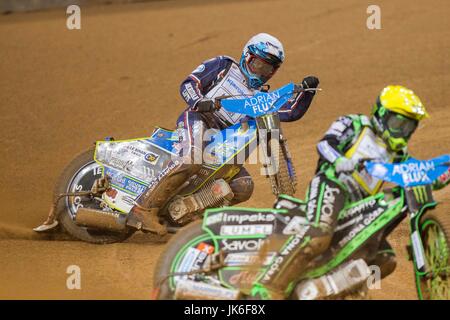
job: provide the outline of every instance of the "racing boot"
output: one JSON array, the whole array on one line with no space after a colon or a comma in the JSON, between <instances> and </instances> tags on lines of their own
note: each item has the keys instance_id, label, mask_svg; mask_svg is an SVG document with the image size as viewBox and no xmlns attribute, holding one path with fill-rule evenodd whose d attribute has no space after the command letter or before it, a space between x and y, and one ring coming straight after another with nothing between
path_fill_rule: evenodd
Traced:
<instances>
[{"instance_id":1,"label":"racing boot","mask_svg":"<svg viewBox=\"0 0 450 320\"><path fill-rule=\"evenodd\" d=\"M286 291L292 287L295 283L310 266L310 262L317 256L328 248L331 239L328 235L312 238L309 236L304 237L300 235L296 235L287 242L272 263L272 264L258 282L253 286L251 294L254 297L265 300L280 300L286 298Z\"/></svg>"},{"instance_id":2,"label":"racing boot","mask_svg":"<svg viewBox=\"0 0 450 320\"><path fill-rule=\"evenodd\" d=\"M160 210L171 196L173 196L176 190L184 184L189 178L200 170L201 165L195 164L183 164L179 166L173 166L173 169L169 169L167 173L148 187L136 201L128 216L126 224L128 226L144 232L149 232L164 236L167 232L167 228L159 222L158 214ZM170 168L171 164L167 167Z\"/></svg>"}]
</instances>

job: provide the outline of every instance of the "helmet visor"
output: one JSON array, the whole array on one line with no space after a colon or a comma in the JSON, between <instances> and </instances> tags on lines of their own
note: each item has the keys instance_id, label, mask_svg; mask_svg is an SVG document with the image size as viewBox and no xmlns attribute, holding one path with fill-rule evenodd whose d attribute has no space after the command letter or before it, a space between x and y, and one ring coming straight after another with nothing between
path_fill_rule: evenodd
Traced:
<instances>
[{"instance_id":1,"label":"helmet visor","mask_svg":"<svg viewBox=\"0 0 450 320\"><path fill-rule=\"evenodd\" d=\"M250 57L247 63L248 68L250 72L264 79L268 79L273 76L273 75L277 70L280 65L279 63L275 64L269 62L255 55L250 55Z\"/></svg>"},{"instance_id":2,"label":"helmet visor","mask_svg":"<svg viewBox=\"0 0 450 320\"><path fill-rule=\"evenodd\" d=\"M386 119L386 125L389 131L393 137L398 138L409 138L417 127L418 121L404 116L399 114L388 112Z\"/></svg>"}]
</instances>

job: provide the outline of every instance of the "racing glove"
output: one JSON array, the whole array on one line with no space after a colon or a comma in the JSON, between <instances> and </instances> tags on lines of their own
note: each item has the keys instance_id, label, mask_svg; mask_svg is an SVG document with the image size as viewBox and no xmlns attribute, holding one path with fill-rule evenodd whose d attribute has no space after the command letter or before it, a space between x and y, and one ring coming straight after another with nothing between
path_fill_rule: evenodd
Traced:
<instances>
[{"instance_id":1,"label":"racing glove","mask_svg":"<svg viewBox=\"0 0 450 320\"><path fill-rule=\"evenodd\" d=\"M450 184L450 167L445 173L440 176L433 182L432 186L433 190L438 190L443 188Z\"/></svg>"},{"instance_id":2,"label":"racing glove","mask_svg":"<svg viewBox=\"0 0 450 320\"><path fill-rule=\"evenodd\" d=\"M314 76L306 76L302 81L302 87L305 89L317 88L319 84L320 83L318 78Z\"/></svg>"},{"instance_id":3,"label":"racing glove","mask_svg":"<svg viewBox=\"0 0 450 320\"><path fill-rule=\"evenodd\" d=\"M355 169L355 162L351 159L347 158L343 156L337 159L334 164L335 165L335 169L337 173L352 173Z\"/></svg>"},{"instance_id":4,"label":"racing glove","mask_svg":"<svg viewBox=\"0 0 450 320\"><path fill-rule=\"evenodd\" d=\"M195 106L195 110L202 113L205 112L214 112L216 109L214 102L214 101L206 99L201 99L203 100L198 101L196 105Z\"/></svg>"}]
</instances>

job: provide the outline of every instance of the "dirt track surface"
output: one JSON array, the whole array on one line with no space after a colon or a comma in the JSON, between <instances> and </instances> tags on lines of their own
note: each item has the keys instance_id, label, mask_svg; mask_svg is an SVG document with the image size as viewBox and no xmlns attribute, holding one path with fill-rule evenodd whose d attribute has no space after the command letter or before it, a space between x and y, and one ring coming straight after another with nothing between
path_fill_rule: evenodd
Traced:
<instances>
[{"instance_id":1,"label":"dirt track surface","mask_svg":"<svg viewBox=\"0 0 450 320\"><path fill-rule=\"evenodd\" d=\"M154 126L172 127L184 106L178 92L179 82L203 60L223 54L239 58L243 44L255 33L266 32L276 35L284 43L287 60L272 82L274 88L290 81L300 81L305 75L314 74L320 77L323 90L316 98L309 112L301 121L284 125L299 175L300 185L298 196L302 196L318 160L314 145L337 116L350 113L368 113L379 91L387 84L401 84L413 88L422 98L432 117L424 123L411 142L410 151L419 158L427 158L449 152L450 80L450 4L449 0L413 1L409 0L377 1L382 10L382 30L369 31L366 27L368 1L355 0L337 1L260 1L202 2L187 0L82 8L82 31L68 31L65 26L65 10L0 16L0 131L2 156L0 160L1 211L0 218L0 298L26 298L149 299L152 282L152 270L165 245L143 236L135 236L126 243L98 246L65 239L56 241L34 235L30 229L42 222L49 208L54 182L65 165L78 153L104 137L129 138L148 136ZM415 299L412 268L405 258L407 229L404 224L390 238L398 253L399 264L397 271L383 282L381 290L372 291L371 297L378 299ZM271 207L273 200L268 183L259 174L259 166L249 166L257 185L254 196L245 206ZM79 265L82 273L82 290L66 290L66 268L70 265ZM447 189L436 196L441 202L450 200ZM441 208L449 212L448 204Z\"/></svg>"}]
</instances>

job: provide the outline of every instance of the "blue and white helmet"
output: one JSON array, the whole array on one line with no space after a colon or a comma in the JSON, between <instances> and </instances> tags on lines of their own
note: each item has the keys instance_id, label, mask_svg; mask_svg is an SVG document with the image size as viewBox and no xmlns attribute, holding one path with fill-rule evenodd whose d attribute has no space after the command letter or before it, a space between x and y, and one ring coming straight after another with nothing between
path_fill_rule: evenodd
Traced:
<instances>
[{"instance_id":1,"label":"blue and white helmet","mask_svg":"<svg viewBox=\"0 0 450 320\"><path fill-rule=\"evenodd\" d=\"M242 72L246 77L250 88L256 89L260 87L270 79L275 73L284 60L284 48L280 41L276 38L266 33L260 33L251 38L244 47L240 62L240 68Z\"/></svg>"}]
</instances>

